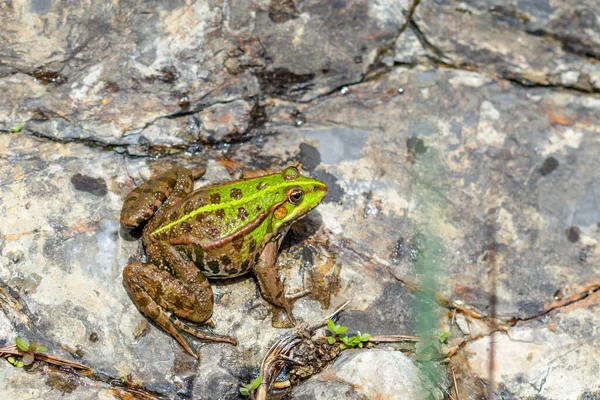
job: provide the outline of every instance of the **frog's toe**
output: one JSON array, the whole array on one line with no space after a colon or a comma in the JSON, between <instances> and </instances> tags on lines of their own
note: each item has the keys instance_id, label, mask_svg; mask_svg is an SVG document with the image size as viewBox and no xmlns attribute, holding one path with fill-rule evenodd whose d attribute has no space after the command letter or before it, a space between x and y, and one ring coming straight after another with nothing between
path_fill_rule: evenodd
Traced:
<instances>
[{"instance_id":1,"label":"frog's toe","mask_svg":"<svg viewBox=\"0 0 600 400\"><path fill-rule=\"evenodd\" d=\"M287 296L288 301L293 303L294 302L299 299L306 296L311 293L311 290L310 289L306 289L297 293L291 294Z\"/></svg>"},{"instance_id":2,"label":"frog's toe","mask_svg":"<svg viewBox=\"0 0 600 400\"><path fill-rule=\"evenodd\" d=\"M291 312L291 308L290 310L276 309L273 314L272 322L272 326L276 328L293 328L296 324L295 320Z\"/></svg>"}]
</instances>

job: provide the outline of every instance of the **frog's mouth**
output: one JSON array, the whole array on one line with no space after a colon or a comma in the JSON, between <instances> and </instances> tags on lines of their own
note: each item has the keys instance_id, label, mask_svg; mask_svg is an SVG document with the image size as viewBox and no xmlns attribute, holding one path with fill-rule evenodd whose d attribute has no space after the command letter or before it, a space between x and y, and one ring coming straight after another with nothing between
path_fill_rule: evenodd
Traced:
<instances>
[{"instance_id":1,"label":"frog's mouth","mask_svg":"<svg viewBox=\"0 0 600 400\"><path fill-rule=\"evenodd\" d=\"M311 210L317 206L321 202L328 192L328 187L324 184L319 184L317 185L310 186L304 190L305 195L312 197L314 204L309 210Z\"/></svg>"}]
</instances>

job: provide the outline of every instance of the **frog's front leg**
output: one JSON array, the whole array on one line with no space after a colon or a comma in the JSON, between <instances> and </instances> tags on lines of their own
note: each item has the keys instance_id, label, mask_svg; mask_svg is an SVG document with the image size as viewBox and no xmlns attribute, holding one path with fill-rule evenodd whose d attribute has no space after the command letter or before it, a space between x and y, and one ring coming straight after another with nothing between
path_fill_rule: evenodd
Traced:
<instances>
[{"instance_id":1,"label":"frog's front leg","mask_svg":"<svg viewBox=\"0 0 600 400\"><path fill-rule=\"evenodd\" d=\"M257 263L252 269L258 281L262 296L265 300L274 306L278 312L274 312L272 322L273 326L279 328L288 328L294 326L295 322L292 312L293 304L295 300L308 294L310 291L303 291L297 294L290 296L286 296L283 283L279 278L274 266L277 256L278 242L274 241L268 243L263 250Z\"/></svg>"},{"instance_id":2,"label":"frog's front leg","mask_svg":"<svg viewBox=\"0 0 600 400\"><path fill-rule=\"evenodd\" d=\"M176 252L170 245L162 243L153 243L149 248L149 259L154 252L160 254L160 258L153 260L159 265L136 262L126 266L123 272L125 285L137 307L176 339L188 353L197 357L190 345L183 337L179 331L184 331L202 340L218 342L226 342L236 345L237 341L231 337L217 335L201 331L182 322L180 318L197 323L205 323L211 315L213 306L213 292L207 280L196 267Z\"/></svg>"}]
</instances>

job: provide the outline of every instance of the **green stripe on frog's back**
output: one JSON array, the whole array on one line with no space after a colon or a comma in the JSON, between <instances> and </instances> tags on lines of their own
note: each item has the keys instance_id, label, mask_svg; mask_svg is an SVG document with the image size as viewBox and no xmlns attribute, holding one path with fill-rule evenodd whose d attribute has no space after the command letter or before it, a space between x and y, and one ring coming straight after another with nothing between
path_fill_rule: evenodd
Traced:
<instances>
[{"instance_id":1,"label":"green stripe on frog's back","mask_svg":"<svg viewBox=\"0 0 600 400\"><path fill-rule=\"evenodd\" d=\"M204 191L200 189L201 194L208 199L208 203L189 211L177 219L166 224L155 230L150 234L155 235L172 228L201 213L208 213L215 215L214 221L222 220L219 224L222 228L219 237L226 236L233 233L253 220L261 213L272 205L281 201L290 187L302 187L305 182L293 180L287 181L282 178L281 174L274 174L250 179L224 183L220 185L209 187ZM190 198L187 202L194 202Z\"/></svg>"}]
</instances>

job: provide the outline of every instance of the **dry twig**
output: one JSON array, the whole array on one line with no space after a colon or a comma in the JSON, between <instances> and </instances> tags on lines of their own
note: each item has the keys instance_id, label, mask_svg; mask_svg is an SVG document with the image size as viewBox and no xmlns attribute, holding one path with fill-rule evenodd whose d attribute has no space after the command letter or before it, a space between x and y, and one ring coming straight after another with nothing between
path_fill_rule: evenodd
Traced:
<instances>
[{"instance_id":1,"label":"dry twig","mask_svg":"<svg viewBox=\"0 0 600 400\"><path fill-rule=\"evenodd\" d=\"M55 365L63 367L69 367L85 371L91 371L91 368L85 365L72 361L67 360L50 354L40 353L35 353L35 359L49 363ZM12 355L22 356L26 354L18 349L17 345L12 345L0 349L0 357L7 358Z\"/></svg>"}]
</instances>

